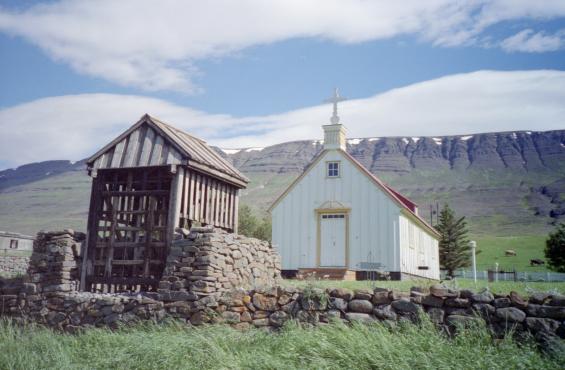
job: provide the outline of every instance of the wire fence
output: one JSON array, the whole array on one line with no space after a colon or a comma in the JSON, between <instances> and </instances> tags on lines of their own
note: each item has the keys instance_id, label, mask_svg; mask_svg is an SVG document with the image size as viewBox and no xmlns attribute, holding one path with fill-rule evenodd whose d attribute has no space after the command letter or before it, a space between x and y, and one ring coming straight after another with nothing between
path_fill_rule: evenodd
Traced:
<instances>
[{"instance_id":1,"label":"wire fence","mask_svg":"<svg viewBox=\"0 0 565 370\"><path fill-rule=\"evenodd\" d=\"M502 281L516 281L539 282L565 282L565 273L549 272L551 271L543 272L529 272L507 271L479 270L477 270L477 280ZM457 270L454 275L459 278L473 278L473 270ZM441 279L446 279L447 275L446 271L441 271Z\"/></svg>"}]
</instances>

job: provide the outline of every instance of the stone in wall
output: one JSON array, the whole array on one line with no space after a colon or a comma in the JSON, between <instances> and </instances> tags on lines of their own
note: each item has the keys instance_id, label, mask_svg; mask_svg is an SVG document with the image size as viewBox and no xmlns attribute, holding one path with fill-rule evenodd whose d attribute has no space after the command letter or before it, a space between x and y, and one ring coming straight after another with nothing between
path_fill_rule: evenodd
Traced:
<instances>
[{"instance_id":1,"label":"stone in wall","mask_svg":"<svg viewBox=\"0 0 565 370\"><path fill-rule=\"evenodd\" d=\"M14 277L20 275L24 275L26 272L29 264L30 258L29 256L9 256L0 254L0 276Z\"/></svg>"}]
</instances>

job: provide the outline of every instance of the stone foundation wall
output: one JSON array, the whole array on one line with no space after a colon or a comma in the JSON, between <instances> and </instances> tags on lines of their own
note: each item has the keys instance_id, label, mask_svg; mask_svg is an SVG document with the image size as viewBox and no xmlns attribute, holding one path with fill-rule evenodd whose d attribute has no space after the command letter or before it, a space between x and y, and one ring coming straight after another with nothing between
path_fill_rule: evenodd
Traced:
<instances>
[{"instance_id":1,"label":"stone foundation wall","mask_svg":"<svg viewBox=\"0 0 565 370\"><path fill-rule=\"evenodd\" d=\"M13 276L22 275L26 273L30 259L30 256L11 256L3 255L0 251L0 276Z\"/></svg>"}]
</instances>

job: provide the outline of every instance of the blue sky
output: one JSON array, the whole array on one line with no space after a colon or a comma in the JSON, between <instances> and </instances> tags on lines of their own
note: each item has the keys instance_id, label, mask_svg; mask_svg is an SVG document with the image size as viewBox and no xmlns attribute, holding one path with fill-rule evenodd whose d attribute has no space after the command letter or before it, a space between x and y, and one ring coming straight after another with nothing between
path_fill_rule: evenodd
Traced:
<instances>
[{"instance_id":1,"label":"blue sky","mask_svg":"<svg viewBox=\"0 0 565 370\"><path fill-rule=\"evenodd\" d=\"M450 1L411 2L303 1L245 1L235 8L229 1L196 2L102 1L96 3L69 1L38 2L0 1L0 128L5 135L0 140L0 169L42 159L82 158L136 121L146 111L223 147L261 146L290 140L320 137L319 128L331 111L320 102L337 86L350 101L343 104L342 116L352 137L396 135L440 135L505 130L565 128L563 72L565 68L565 1L473 1L456 6ZM61 146L55 141L66 134L71 142ZM537 103L523 114L524 101ZM482 106L488 110L478 115L474 106ZM444 108L461 105L460 110Z\"/></svg>"}]
</instances>

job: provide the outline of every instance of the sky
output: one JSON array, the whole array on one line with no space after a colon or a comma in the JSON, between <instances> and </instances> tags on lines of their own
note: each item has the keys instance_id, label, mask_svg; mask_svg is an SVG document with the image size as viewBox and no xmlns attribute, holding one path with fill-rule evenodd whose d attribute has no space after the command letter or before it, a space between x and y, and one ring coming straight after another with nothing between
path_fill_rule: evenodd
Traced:
<instances>
[{"instance_id":1,"label":"sky","mask_svg":"<svg viewBox=\"0 0 565 370\"><path fill-rule=\"evenodd\" d=\"M565 129L565 1L546 0L394 1L333 0L212 0L208 1L142 0L54 1L0 0L0 170L42 160L86 158L148 113L222 148L260 147L293 140L322 138L321 126L329 121L332 106L322 103L336 86L348 100L340 104L339 113L350 137L467 135L480 132Z\"/></svg>"}]
</instances>

